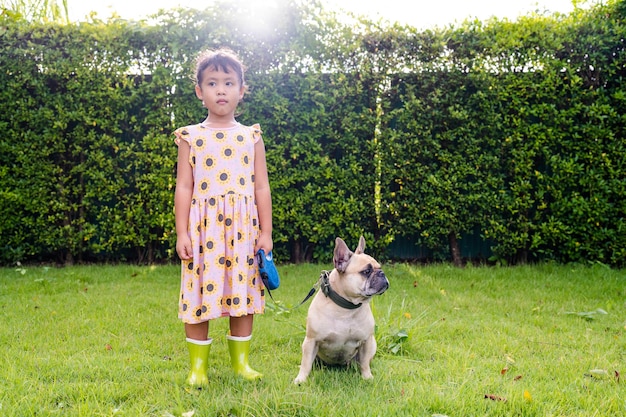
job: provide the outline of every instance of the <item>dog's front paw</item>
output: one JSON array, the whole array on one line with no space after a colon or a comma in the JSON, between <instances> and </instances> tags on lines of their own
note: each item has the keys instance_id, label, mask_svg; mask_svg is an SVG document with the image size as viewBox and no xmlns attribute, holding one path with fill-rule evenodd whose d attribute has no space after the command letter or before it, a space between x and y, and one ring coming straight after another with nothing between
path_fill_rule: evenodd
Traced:
<instances>
[{"instance_id":1,"label":"dog's front paw","mask_svg":"<svg viewBox=\"0 0 626 417\"><path fill-rule=\"evenodd\" d=\"M373 379L373 375L372 375L371 371L363 371L361 377L366 380L370 380Z\"/></svg>"},{"instance_id":2,"label":"dog's front paw","mask_svg":"<svg viewBox=\"0 0 626 417\"><path fill-rule=\"evenodd\" d=\"M294 380L293 383L297 385L299 385L305 382L308 376L299 374Z\"/></svg>"}]
</instances>

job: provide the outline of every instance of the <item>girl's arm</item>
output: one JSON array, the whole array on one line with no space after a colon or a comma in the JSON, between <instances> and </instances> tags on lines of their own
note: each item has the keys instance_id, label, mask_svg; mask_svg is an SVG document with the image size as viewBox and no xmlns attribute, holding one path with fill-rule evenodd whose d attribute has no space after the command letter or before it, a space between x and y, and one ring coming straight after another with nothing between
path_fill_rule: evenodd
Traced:
<instances>
[{"instance_id":1,"label":"girl's arm","mask_svg":"<svg viewBox=\"0 0 626 417\"><path fill-rule=\"evenodd\" d=\"M179 257L183 260L191 259L193 255L191 241L188 229L189 219L189 215L194 184L192 167L189 162L190 148L189 144L185 140L180 140L178 145L177 173L175 195L175 220L177 237L176 250Z\"/></svg>"},{"instance_id":2,"label":"girl's arm","mask_svg":"<svg viewBox=\"0 0 626 417\"><path fill-rule=\"evenodd\" d=\"M254 176L255 174L255 196L259 218L260 228L260 235L255 248L255 252L262 248L267 254L273 249L272 228L272 208L271 193L266 163L265 146L261 137L255 144Z\"/></svg>"}]
</instances>

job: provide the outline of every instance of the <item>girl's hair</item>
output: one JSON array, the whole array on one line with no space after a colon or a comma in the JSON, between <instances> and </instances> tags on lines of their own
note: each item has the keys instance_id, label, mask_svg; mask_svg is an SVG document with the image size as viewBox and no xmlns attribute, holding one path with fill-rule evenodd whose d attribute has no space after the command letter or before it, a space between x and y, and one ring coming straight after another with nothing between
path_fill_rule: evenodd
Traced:
<instances>
[{"instance_id":1,"label":"girl's hair","mask_svg":"<svg viewBox=\"0 0 626 417\"><path fill-rule=\"evenodd\" d=\"M195 81L197 85L201 85L203 72L208 68L229 73L231 70L235 72L238 78L240 85L245 87L245 82L244 77L245 67L234 52L227 48L218 48L220 49L203 51L198 57L196 62Z\"/></svg>"}]
</instances>

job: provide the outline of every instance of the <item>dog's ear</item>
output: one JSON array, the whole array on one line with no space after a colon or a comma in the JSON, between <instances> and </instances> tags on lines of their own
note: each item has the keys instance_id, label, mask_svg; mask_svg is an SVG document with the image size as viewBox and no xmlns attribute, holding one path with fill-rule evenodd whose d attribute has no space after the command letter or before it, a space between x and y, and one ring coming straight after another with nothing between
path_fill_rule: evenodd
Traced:
<instances>
[{"instance_id":1,"label":"dog's ear","mask_svg":"<svg viewBox=\"0 0 626 417\"><path fill-rule=\"evenodd\" d=\"M333 259L335 268L341 273L345 272L350 259L354 252L350 251L346 244L341 238L337 237L336 239Z\"/></svg>"},{"instance_id":2,"label":"dog's ear","mask_svg":"<svg viewBox=\"0 0 626 417\"><path fill-rule=\"evenodd\" d=\"M359 243L354 253L356 254L360 254L364 253L365 248L366 244L365 240L363 236L361 236L359 240Z\"/></svg>"}]
</instances>

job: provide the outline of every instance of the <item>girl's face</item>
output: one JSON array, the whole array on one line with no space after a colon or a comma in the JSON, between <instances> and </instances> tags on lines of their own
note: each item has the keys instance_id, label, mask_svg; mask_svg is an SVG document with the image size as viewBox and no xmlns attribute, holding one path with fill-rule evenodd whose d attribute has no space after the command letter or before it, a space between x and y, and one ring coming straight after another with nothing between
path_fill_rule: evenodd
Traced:
<instances>
[{"instance_id":1,"label":"girl's face","mask_svg":"<svg viewBox=\"0 0 626 417\"><path fill-rule=\"evenodd\" d=\"M209 118L216 121L219 119L226 121L233 118L239 102L243 97L245 89L240 83L237 75L235 71L230 68L228 73L217 69L213 67L208 67L202 73L201 83L195 87L197 97L202 100L209 111Z\"/></svg>"}]
</instances>

